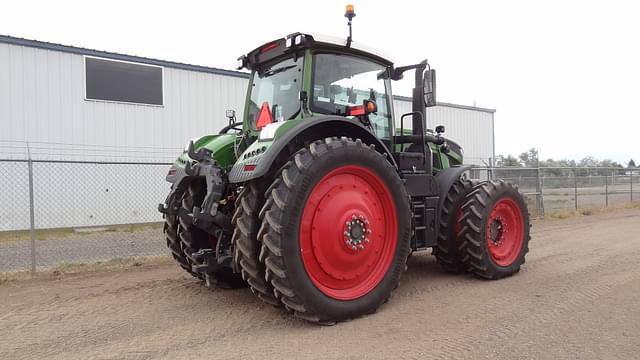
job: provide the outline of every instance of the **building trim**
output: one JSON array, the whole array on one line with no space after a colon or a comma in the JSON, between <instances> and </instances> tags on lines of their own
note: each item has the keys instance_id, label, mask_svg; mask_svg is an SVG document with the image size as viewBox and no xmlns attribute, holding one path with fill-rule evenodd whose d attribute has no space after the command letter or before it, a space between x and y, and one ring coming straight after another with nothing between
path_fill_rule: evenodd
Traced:
<instances>
[{"instance_id":1,"label":"building trim","mask_svg":"<svg viewBox=\"0 0 640 360\"><path fill-rule=\"evenodd\" d=\"M77 47L26 39L3 35L0 35L0 43L29 47L62 52L93 57L103 58L128 62L138 63L178 69L190 71L201 72L248 79L249 75L248 73L190 64L181 63L157 59L135 56L104 51Z\"/></svg>"}]
</instances>

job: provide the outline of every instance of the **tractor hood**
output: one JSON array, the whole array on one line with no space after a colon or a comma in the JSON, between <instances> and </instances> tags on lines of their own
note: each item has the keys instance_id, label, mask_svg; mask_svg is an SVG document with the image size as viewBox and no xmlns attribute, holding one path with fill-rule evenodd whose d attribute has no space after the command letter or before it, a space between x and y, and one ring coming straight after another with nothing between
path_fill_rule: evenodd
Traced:
<instances>
[{"instance_id":1,"label":"tractor hood","mask_svg":"<svg viewBox=\"0 0 640 360\"><path fill-rule=\"evenodd\" d=\"M198 151L199 150L205 148L211 151L214 159L218 164L221 167L225 169L229 168L235 163L234 146L236 139L236 135L232 134L222 134L218 135L207 135L194 140L194 150ZM166 177L166 181L173 183L184 175L185 166L187 162L193 160L188 155L186 149L188 143L183 152L176 160L171 167Z\"/></svg>"}]
</instances>

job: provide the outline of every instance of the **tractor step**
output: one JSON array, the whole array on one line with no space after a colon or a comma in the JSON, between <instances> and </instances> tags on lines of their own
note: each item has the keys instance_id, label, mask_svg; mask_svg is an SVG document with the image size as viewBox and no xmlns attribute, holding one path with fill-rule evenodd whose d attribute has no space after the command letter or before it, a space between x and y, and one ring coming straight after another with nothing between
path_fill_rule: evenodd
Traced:
<instances>
[{"instance_id":1,"label":"tractor step","mask_svg":"<svg viewBox=\"0 0 640 360\"><path fill-rule=\"evenodd\" d=\"M439 197L435 196L431 196L427 197L416 197L412 198L412 208L414 233L410 243L413 250L422 250L434 246L436 242L437 226L437 210Z\"/></svg>"}]
</instances>

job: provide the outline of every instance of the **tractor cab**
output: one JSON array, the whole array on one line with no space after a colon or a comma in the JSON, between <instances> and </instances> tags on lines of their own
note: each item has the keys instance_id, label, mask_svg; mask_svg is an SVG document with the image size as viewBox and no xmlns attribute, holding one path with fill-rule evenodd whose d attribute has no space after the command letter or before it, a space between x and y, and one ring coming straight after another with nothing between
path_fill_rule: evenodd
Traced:
<instances>
[{"instance_id":1,"label":"tractor cab","mask_svg":"<svg viewBox=\"0 0 640 360\"><path fill-rule=\"evenodd\" d=\"M439 132L435 134L426 132L425 107L435 106L435 70L431 69L426 61L410 66L395 67L389 57L354 41L314 34L293 33L283 38L266 43L238 59L238 69L246 68L252 71L243 121L244 131L262 139L273 139L277 130L289 121L313 120L330 116L345 117L360 125L381 142L393 157L397 167L404 172L437 173L432 164L442 164L441 151L433 152L428 142L434 147L446 146L446 142ZM403 78L404 72L415 69L415 87L413 93L412 112L402 115L400 119L394 119L392 82ZM460 164L462 160L461 153L443 160L448 164Z\"/></svg>"}]
</instances>

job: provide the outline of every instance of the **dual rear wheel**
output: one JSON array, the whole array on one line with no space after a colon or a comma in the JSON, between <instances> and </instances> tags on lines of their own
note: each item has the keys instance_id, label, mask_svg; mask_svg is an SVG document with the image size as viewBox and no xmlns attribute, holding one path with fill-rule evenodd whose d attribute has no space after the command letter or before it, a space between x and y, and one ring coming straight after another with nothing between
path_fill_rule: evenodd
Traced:
<instances>
[{"instance_id":1,"label":"dual rear wheel","mask_svg":"<svg viewBox=\"0 0 640 360\"><path fill-rule=\"evenodd\" d=\"M258 259L263 266L265 283L258 281L259 273L253 280L249 271L247 281L262 298L270 288L275 299L299 317L315 322L331 323L373 312L388 299L393 289L397 287L409 253L410 219L409 198L395 169L376 151L358 140L354 141L346 138L328 138L313 143L297 152L281 169L265 193L264 204L259 214L260 226L255 240L261 247ZM249 236L234 236L240 249L247 247L240 244L251 240ZM255 250L250 253L243 252L242 259L255 258ZM253 268L253 263L246 267L241 260L241 268ZM236 227L236 234L243 231L241 227ZM245 223L239 216L236 222ZM253 286L254 280L258 282L258 286Z\"/></svg>"},{"instance_id":2,"label":"dual rear wheel","mask_svg":"<svg viewBox=\"0 0 640 360\"><path fill-rule=\"evenodd\" d=\"M503 180L480 182L475 182L462 178L453 184L445 198L441 212L439 232L436 246L433 251L437 261L446 272L461 273L470 272L481 278L490 279L498 279L518 272L528 251L530 221L526 203L523 196L514 185Z\"/></svg>"}]
</instances>

